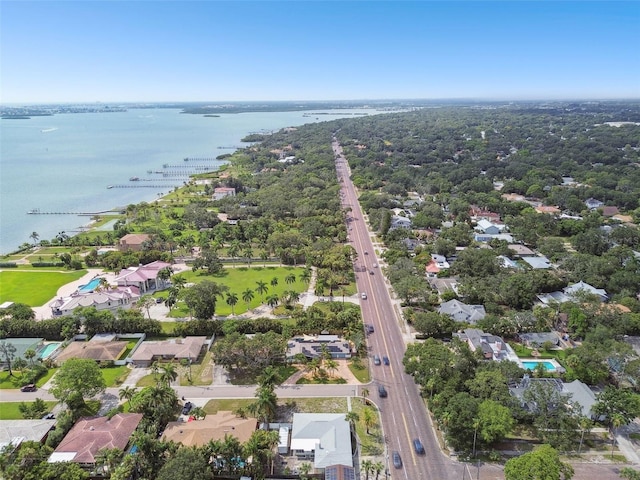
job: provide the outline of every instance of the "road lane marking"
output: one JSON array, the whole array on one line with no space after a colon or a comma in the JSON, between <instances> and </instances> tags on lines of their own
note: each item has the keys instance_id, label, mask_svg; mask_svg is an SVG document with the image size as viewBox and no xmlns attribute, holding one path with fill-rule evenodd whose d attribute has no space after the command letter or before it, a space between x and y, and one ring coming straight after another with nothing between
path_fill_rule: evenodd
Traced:
<instances>
[{"instance_id":1,"label":"road lane marking","mask_svg":"<svg viewBox=\"0 0 640 480\"><path fill-rule=\"evenodd\" d=\"M406 419L404 413L402 413L402 417L403 421L410 447L411 447L411 438L408 427ZM415 465L417 465L416 458L413 449L409 448L412 456L414 466Z\"/></svg>"}]
</instances>

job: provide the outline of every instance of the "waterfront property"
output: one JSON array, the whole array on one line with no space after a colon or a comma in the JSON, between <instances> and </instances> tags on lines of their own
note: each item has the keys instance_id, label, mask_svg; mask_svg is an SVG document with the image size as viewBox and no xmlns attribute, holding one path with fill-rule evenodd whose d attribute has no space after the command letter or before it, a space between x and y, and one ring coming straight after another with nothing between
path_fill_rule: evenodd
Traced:
<instances>
[{"instance_id":1,"label":"waterfront property","mask_svg":"<svg viewBox=\"0 0 640 480\"><path fill-rule=\"evenodd\" d=\"M149 241L151 237L147 234L126 234L119 240L118 247L121 251L141 251L144 243Z\"/></svg>"},{"instance_id":2,"label":"waterfront property","mask_svg":"<svg viewBox=\"0 0 640 480\"><path fill-rule=\"evenodd\" d=\"M72 314L75 309L79 307L93 307L99 310L108 310L115 312L119 309L129 309L140 297L139 289L134 286L122 286L124 287L112 288L98 292L90 291L86 293L81 292L80 290L67 297L59 297L49 304L51 311L53 317L68 315Z\"/></svg>"},{"instance_id":3,"label":"waterfront property","mask_svg":"<svg viewBox=\"0 0 640 480\"><path fill-rule=\"evenodd\" d=\"M141 295L150 291L160 290L167 287L168 282L158 277L158 272L164 268L171 267L170 263L159 261L156 261L142 266L123 269L115 280L119 287L128 287L133 286L138 288Z\"/></svg>"}]
</instances>

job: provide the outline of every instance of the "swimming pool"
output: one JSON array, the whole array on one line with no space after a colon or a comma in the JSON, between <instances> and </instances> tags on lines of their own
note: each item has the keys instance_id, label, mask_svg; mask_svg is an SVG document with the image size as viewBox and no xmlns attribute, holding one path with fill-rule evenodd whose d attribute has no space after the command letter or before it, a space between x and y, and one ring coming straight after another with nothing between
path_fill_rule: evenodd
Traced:
<instances>
[{"instance_id":1,"label":"swimming pool","mask_svg":"<svg viewBox=\"0 0 640 480\"><path fill-rule=\"evenodd\" d=\"M63 343L59 342L52 342L54 343L49 343L45 345L43 349L39 352L39 355L38 355L41 360L45 360Z\"/></svg>"},{"instance_id":2,"label":"swimming pool","mask_svg":"<svg viewBox=\"0 0 640 480\"><path fill-rule=\"evenodd\" d=\"M100 278L94 278L87 284L80 287L79 287L78 291L81 292L85 293L94 291L99 285L100 283Z\"/></svg>"},{"instance_id":3,"label":"swimming pool","mask_svg":"<svg viewBox=\"0 0 640 480\"><path fill-rule=\"evenodd\" d=\"M526 370L533 370L540 364L542 364L546 370L554 372L557 370L557 366L553 362L540 360L541 361L530 360L532 361L522 361L522 367Z\"/></svg>"}]
</instances>

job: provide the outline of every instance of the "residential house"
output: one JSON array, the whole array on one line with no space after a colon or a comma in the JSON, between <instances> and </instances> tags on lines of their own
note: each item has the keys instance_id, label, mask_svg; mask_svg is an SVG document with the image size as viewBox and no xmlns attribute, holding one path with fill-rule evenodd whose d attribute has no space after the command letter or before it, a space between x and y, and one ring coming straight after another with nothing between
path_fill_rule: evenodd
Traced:
<instances>
[{"instance_id":1,"label":"residential house","mask_svg":"<svg viewBox=\"0 0 640 480\"><path fill-rule=\"evenodd\" d=\"M305 413L294 413L293 418L290 449L294 455L300 459L312 459L314 468L318 473L332 465L345 465L353 468L353 462L350 426L345 414Z\"/></svg>"},{"instance_id":2,"label":"residential house","mask_svg":"<svg viewBox=\"0 0 640 480\"><path fill-rule=\"evenodd\" d=\"M578 299L581 294L589 294L597 296L602 302L608 301L608 296L606 290L602 289L598 289L585 282L581 281L579 282L568 286L563 289L564 290L543 294L536 295L542 304L548 305L554 303L562 303Z\"/></svg>"},{"instance_id":3,"label":"residential house","mask_svg":"<svg viewBox=\"0 0 640 480\"><path fill-rule=\"evenodd\" d=\"M498 213L492 212L482 208L475 205L470 205L469 214L471 220L476 221L483 220L487 220L490 222L497 223L501 221L500 215Z\"/></svg>"},{"instance_id":4,"label":"residential house","mask_svg":"<svg viewBox=\"0 0 640 480\"><path fill-rule=\"evenodd\" d=\"M605 205L604 204L603 202L591 197L585 201L585 204L589 210L595 210Z\"/></svg>"},{"instance_id":5,"label":"residential house","mask_svg":"<svg viewBox=\"0 0 640 480\"><path fill-rule=\"evenodd\" d=\"M108 310L115 312L120 309L129 309L140 297L139 288L132 286L128 287L121 287L95 292L76 292L69 296L65 297L59 297L49 304L53 317L68 315L72 314L75 309L81 307L93 307L97 310Z\"/></svg>"},{"instance_id":6,"label":"residential house","mask_svg":"<svg viewBox=\"0 0 640 480\"><path fill-rule=\"evenodd\" d=\"M545 384L556 391L568 401L575 402L580 406L582 415L594 419L593 407L597 402L594 392L585 384L578 380L566 384L557 378L531 378L526 374L517 386L509 388L511 395L520 400L522 408L535 413L536 407L535 403L530 403L524 400L524 392L536 383L541 384Z\"/></svg>"},{"instance_id":7,"label":"residential house","mask_svg":"<svg viewBox=\"0 0 640 480\"><path fill-rule=\"evenodd\" d=\"M0 451L4 451L7 448L18 448L22 442L29 441L44 443L49 433L55 426L57 420L40 419L35 420L0 420Z\"/></svg>"},{"instance_id":8,"label":"residential house","mask_svg":"<svg viewBox=\"0 0 640 480\"><path fill-rule=\"evenodd\" d=\"M428 277L436 277L442 271L450 268L450 264L444 256L436 254L431 254L431 260L425 268Z\"/></svg>"},{"instance_id":9,"label":"residential house","mask_svg":"<svg viewBox=\"0 0 640 480\"><path fill-rule=\"evenodd\" d=\"M532 269L548 269L552 268L552 264L548 258L542 255L531 257L523 257L522 260L531 266Z\"/></svg>"},{"instance_id":10,"label":"residential house","mask_svg":"<svg viewBox=\"0 0 640 480\"><path fill-rule=\"evenodd\" d=\"M170 263L159 261L155 261L146 265L141 265L137 267L131 267L121 271L115 281L119 287L128 287L132 286L138 288L140 295L150 291L161 290L167 287L169 282L158 277L158 272L164 268L171 267Z\"/></svg>"},{"instance_id":11,"label":"residential house","mask_svg":"<svg viewBox=\"0 0 640 480\"><path fill-rule=\"evenodd\" d=\"M513 251L515 256L522 258L523 257L529 257L536 256L535 252L529 248L521 244L510 244L509 243L508 248Z\"/></svg>"},{"instance_id":12,"label":"residential house","mask_svg":"<svg viewBox=\"0 0 640 480\"><path fill-rule=\"evenodd\" d=\"M56 357L55 361L59 365L70 359L78 358L81 359L91 359L97 362L112 362L118 360L126 350L128 345L127 341L117 340L117 335L113 334L107 334L105 335L96 335L88 341L75 341L66 346Z\"/></svg>"},{"instance_id":13,"label":"residential house","mask_svg":"<svg viewBox=\"0 0 640 480\"><path fill-rule=\"evenodd\" d=\"M542 347L545 343L549 342L551 345L558 346L560 342L560 339L557 333L553 332L542 332L538 333L522 333L518 334L519 340L525 345L530 348L538 348Z\"/></svg>"},{"instance_id":14,"label":"residential house","mask_svg":"<svg viewBox=\"0 0 640 480\"><path fill-rule=\"evenodd\" d=\"M199 446L204 446L210 441L224 440L225 436L228 435L237 439L242 443L246 443L258 426L258 419L249 417L247 418L242 418L230 411L220 411L215 414L208 414L204 419L196 420L190 418L188 422L180 421L169 422L164 431L163 440L176 442L188 447Z\"/></svg>"},{"instance_id":15,"label":"residential house","mask_svg":"<svg viewBox=\"0 0 640 480\"><path fill-rule=\"evenodd\" d=\"M417 239L404 238L402 241L403 245L404 245L408 252L414 252L416 248L420 245L420 243Z\"/></svg>"},{"instance_id":16,"label":"residential house","mask_svg":"<svg viewBox=\"0 0 640 480\"><path fill-rule=\"evenodd\" d=\"M287 344L286 358L290 359L294 358L297 354L302 354L309 359L318 358L322 357L324 351L328 351L333 359L349 359L352 355L352 347L350 343L337 335L322 335L310 336L305 335L291 339Z\"/></svg>"},{"instance_id":17,"label":"residential house","mask_svg":"<svg viewBox=\"0 0 640 480\"><path fill-rule=\"evenodd\" d=\"M474 238L476 242L488 243L492 240L503 240L509 243L513 243L514 239L511 234L503 233L494 234L484 233L475 233Z\"/></svg>"},{"instance_id":18,"label":"residential house","mask_svg":"<svg viewBox=\"0 0 640 480\"><path fill-rule=\"evenodd\" d=\"M410 229L412 224L411 220L406 217L394 215L391 220L390 230L403 229Z\"/></svg>"},{"instance_id":19,"label":"residential house","mask_svg":"<svg viewBox=\"0 0 640 480\"><path fill-rule=\"evenodd\" d=\"M518 362L518 357L510 346L500 337L486 333L478 329L466 329L462 332L454 333L460 340L467 343L472 351L480 350L486 360L504 361L509 361Z\"/></svg>"},{"instance_id":20,"label":"residential house","mask_svg":"<svg viewBox=\"0 0 640 480\"><path fill-rule=\"evenodd\" d=\"M496 256L499 261L502 268L513 269L521 269L522 267L515 261L503 255Z\"/></svg>"},{"instance_id":21,"label":"residential house","mask_svg":"<svg viewBox=\"0 0 640 480\"><path fill-rule=\"evenodd\" d=\"M141 251L143 248L143 244L151 239L151 236L147 234L128 234L120 238L118 246L119 250L124 251Z\"/></svg>"},{"instance_id":22,"label":"residential house","mask_svg":"<svg viewBox=\"0 0 640 480\"><path fill-rule=\"evenodd\" d=\"M600 208L600 210L603 216L608 217L612 217L619 214L620 213L619 209L615 206L604 206Z\"/></svg>"},{"instance_id":23,"label":"residential house","mask_svg":"<svg viewBox=\"0 0 640 480\"><path fill-rule=\"evenodd\" d=\"M216 187L215 189L214 187L214 192L212 198L214 200L220 200L223 198L230 196L235 196L236 194L236 189L231 187Z\"/></svg>"},{"instance_id":24,"label":"residential house","mask_svg":"<svg viewBox=\"0 0 640 480\"><path fill-rule=\"evenodd\" d=\"M448 315L458 322L462 322L475 323L486 316L486 312L483 305L468 305L456 299L454 299L441 304L438 309L439 313Z\"/></svg>"},{"instance_id":25,"label":"residential house","mask_svg":"<svg viewBox=\"0 0 640 480\"><path fill-rule=\"evenodd\" d=\"M81 418L71 429L48 459L48 463L65 462L79 463L81 467L89 469L95 468L98 452L103 449L117 449L125 451L129 443L130 438L142 419L143 415L138 413L118 413L110 417L103 417Z\"/></svg>"},{"instance_id":26,"label":"residential house","mask_svg":"<svg viewBox=\"0 0 640 480\"><path fill-rule=\"evenodd\" d=\"M157 360L166 361L177 361L186 360L195 363L205 348L205 345L210 344L211 340L208 341L207 337L201 336L190 336L183 338L179 338L161 341L145 341L132 353L131 358L132 364L137 367L148 367Z\"/></svg>"},{"instance_id":27,"label":"residential house","mask_svg":"<svg viewBox=\"0 0 640 480\"><path fill-rule=\"evenodd\" d=\"M477 220L477 224L475 230L481 233L485 234L489 234L493 235L502 233L505 230L506 226L502 224L497 224L485 219Z\"/></svg>"},{"instance_id":28,"label":"residential house","mask_svg":"<svg viewBox=\"0 0 640 480\"><path fill-rule=\"evenodd\" d=\"M454 292L457 296L458 292L458 279L451 277L449 278L429 278L427 279L432 289L436 290L440 296L448 292Z\"/></svg>"}]
</instances>

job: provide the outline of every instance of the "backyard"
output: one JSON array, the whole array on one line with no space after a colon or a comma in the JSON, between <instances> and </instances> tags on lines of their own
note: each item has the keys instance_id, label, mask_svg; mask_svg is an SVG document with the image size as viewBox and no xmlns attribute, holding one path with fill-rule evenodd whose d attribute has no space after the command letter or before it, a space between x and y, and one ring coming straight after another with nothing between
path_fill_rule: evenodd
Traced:
<instances>
[{"instance_id":1,"label":"backyard","mask_svg":"<svg viewBox=\"0 0 640 480\"><path fill-rule=\"evenodd\" d=\"M19 269L5 270L0 271L0 303L7 301L26 304L31 307L41 306L56 296L58 289L62 286L73 281L77 280L87 273L86 270L79 270L66 272L56 271L47 271L32 269L25 270Z\"/></svg>"}]
</instances>

